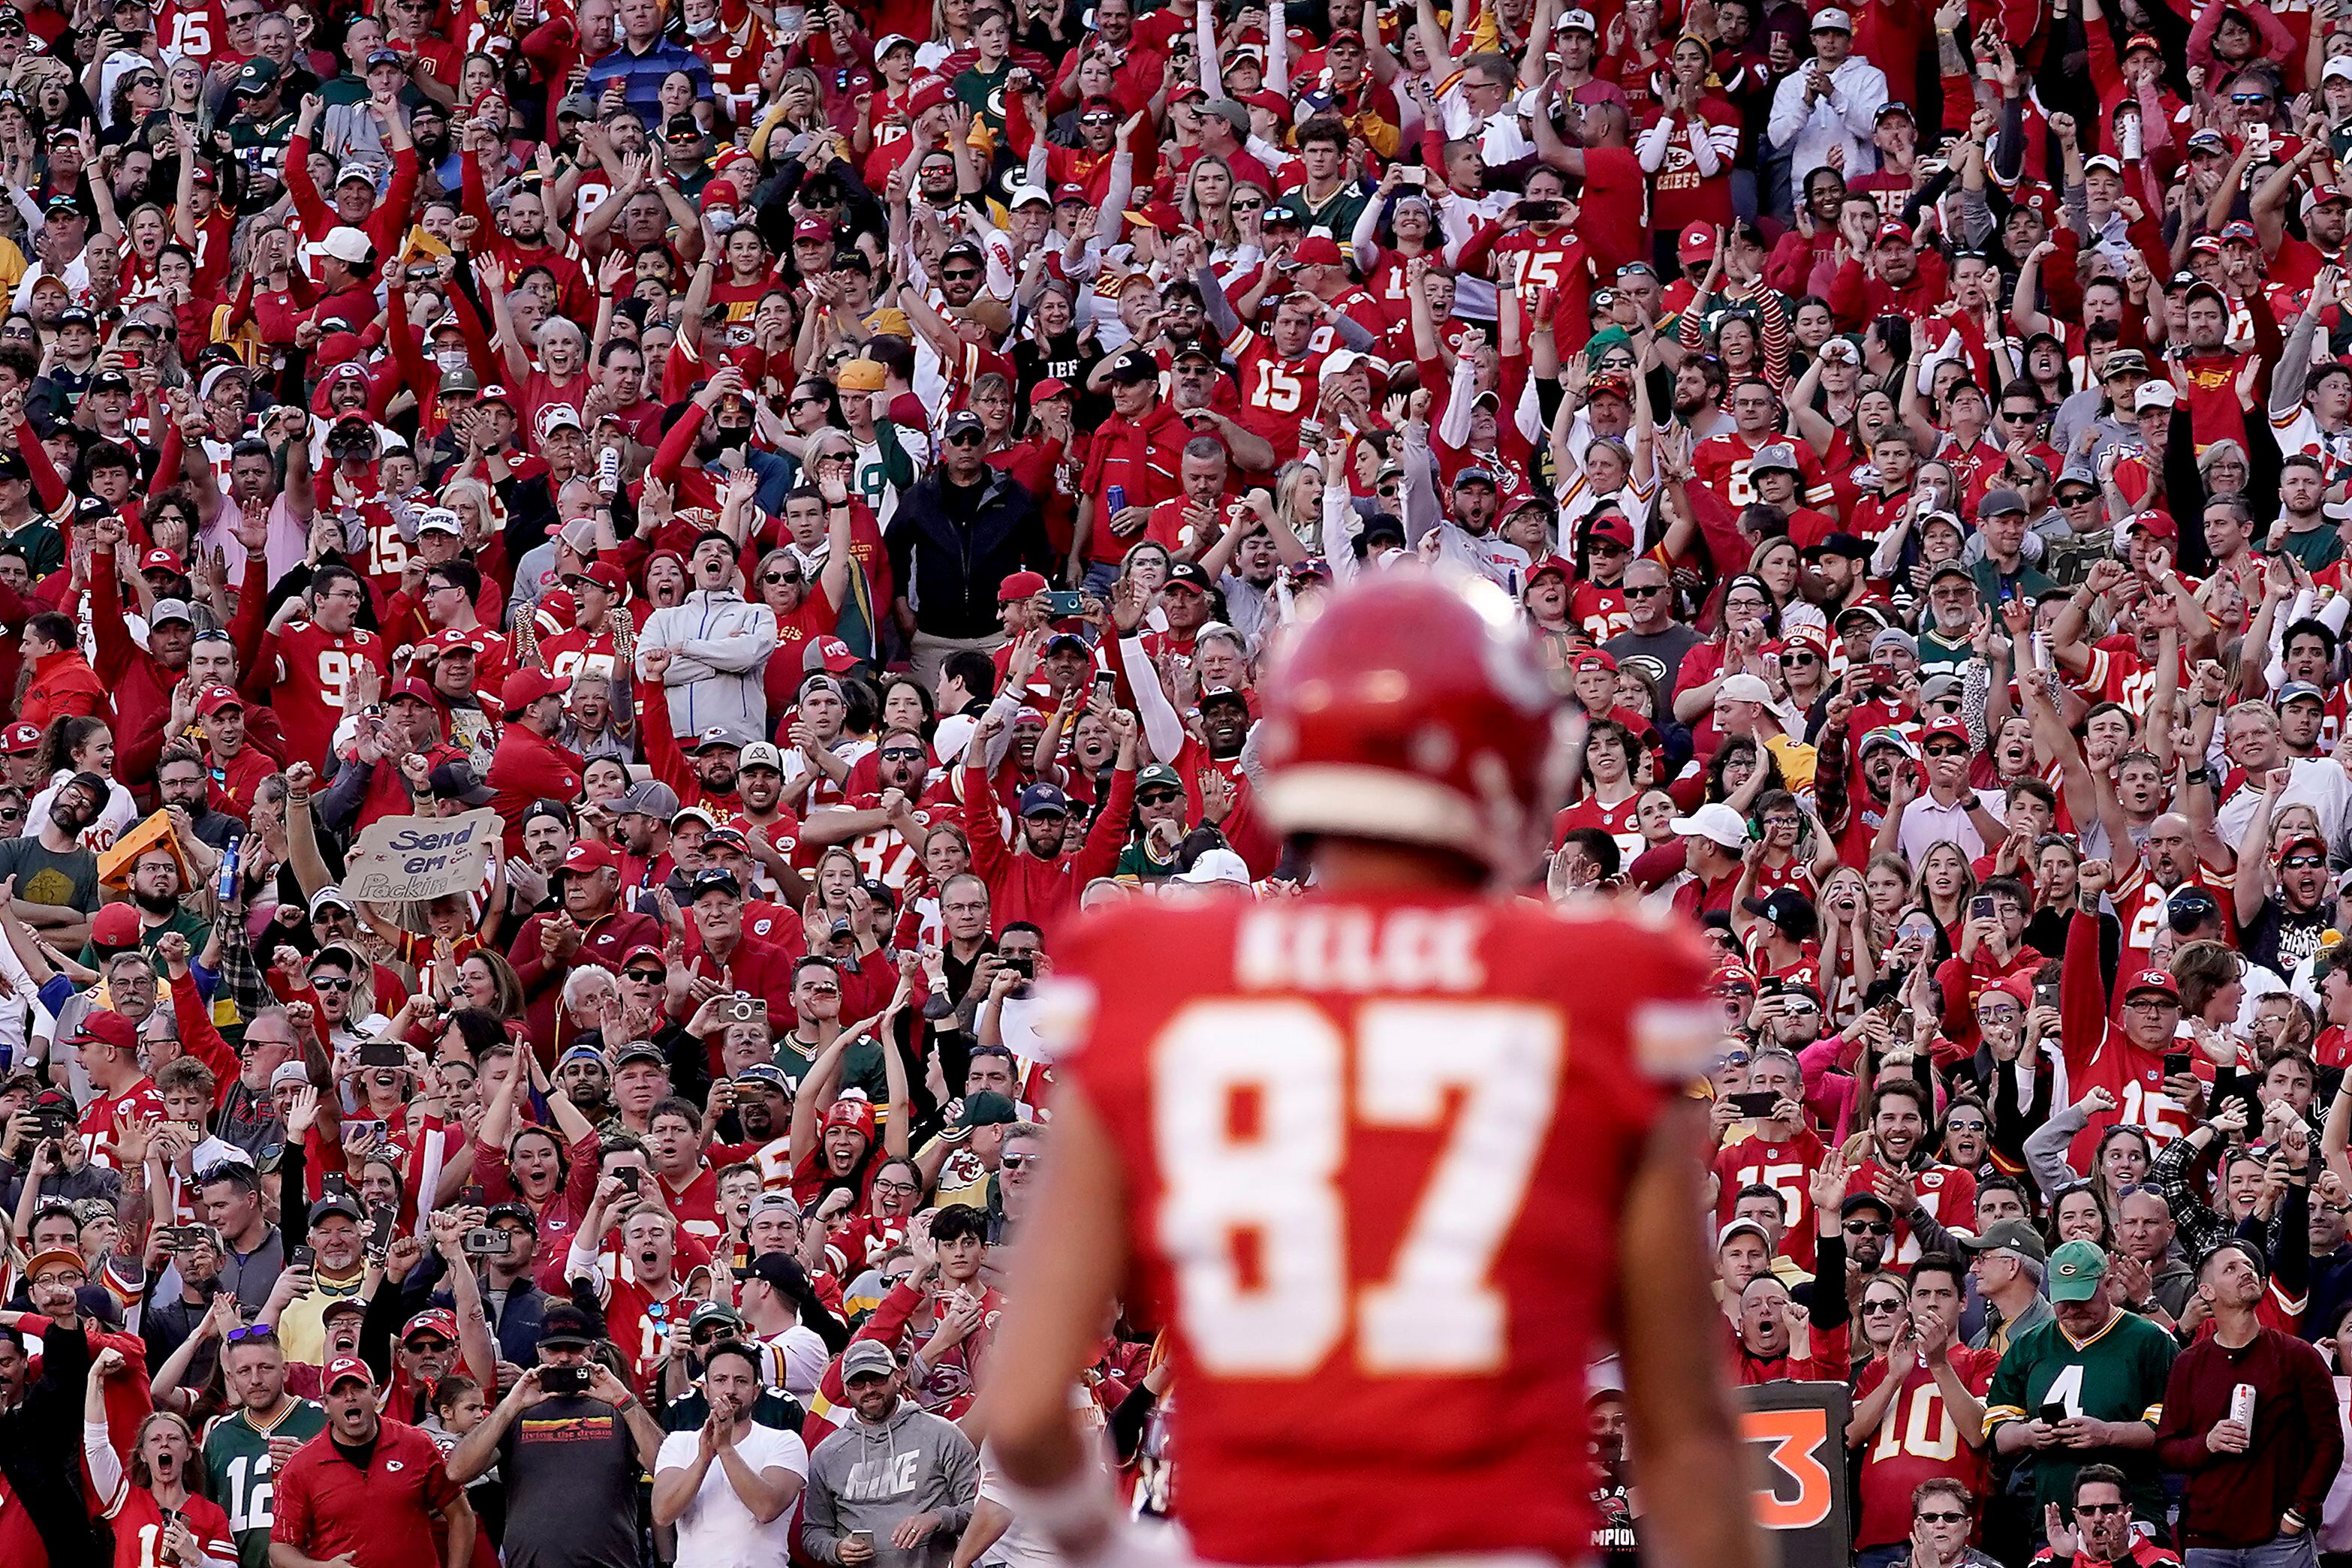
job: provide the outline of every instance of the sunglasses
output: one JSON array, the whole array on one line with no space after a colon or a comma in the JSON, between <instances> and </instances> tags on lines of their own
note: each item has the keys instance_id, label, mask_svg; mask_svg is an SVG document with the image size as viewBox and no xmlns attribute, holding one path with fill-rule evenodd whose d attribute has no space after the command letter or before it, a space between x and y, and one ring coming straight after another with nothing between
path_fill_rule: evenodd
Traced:
<instances>
[{"instance_id":1,"label":"sunglasses","mask_svg":"<svg viewBox=\"0 0 2352 1568\"><path fill-rule=\"evenodd\" d=\"M953 270L943 271L941 275L943 281L971 281L978 279L981 275L977 269L961 268Z\"/></svg>"},{"instance_id":2,"label":"sunglasses","mask_svg":"<svg viewBox=\"0 0 2352 1568\"><path fill-rule=\"evenodd\" d=\"M2259 105L2271 101L2270 95L2263 92L2238 92L2231 95L2231 100L2233 105Z\"/></svg>"},{"instance_id":3,"label":"sunglasses","mask_svg":"<svg viewBox=\"0 0 2352 1568\"><path fill-rule=\"evenodd\" d=\"M2070 495L2058 495L2057 501L2063 507L2073 507L2092 504L2097 500L2098 495L2096 491L2079 491Z\"/></svg>"},{"instance_id":4,"label":"sunglasses","mask_svg":"<svg viewBox=\"0 0 2352 1568\"><path fill-rule=\"evenodd\" d=\"M321 976L313 977L310 983L314 990L330 991L347 991L352 988L352 983L350 979Z\"/></svg>"},{"instance_id":5,"label":"sunglasses","mask_svg":"<svg viewBox=\"0 0 2352 1568\"><path fill-rule=\"evenodd\" d=\"M1254 213L1265 211L1265 203L1255 201L1235 201L1231 204L1231 209L1236 213Z\"/></svg>"},{"instance_id":6,"label":"sunglasses","mask_svg":"<svg viewBox=\"0 0 2352 1568\"><path fill-rule=\"evenodd\" d=\"M1968 753L1968 748L1952 745L1930 746L1923 749L1924 755L1931 757L1965 757Z\"/></svg>"},{"instance_id":7,"label":"sunglasses","mask_svg":"<svg viewBox=\"0 0 2352 1568\"><path fill-rule=\"evenodd\" d=\"M1970 1516L1965 1511L1921 1511L1915 1512L1915 1521L1931 1523L1948 1524L1967 1522Z\"/></svg>"},{"instance_id":8,"label":"sunglasses","mask_svg":"<svg viewBox=\"0 0 2352 1568\"><path fill-rule=\"evenodd\" d=\"M663 970L629 969L624 971L624 977L640 984L657 985L664 983L667 976Z\"/></svg>"},{"instance_id":9,"label":"sunglasses","mask_svg":"<svg viewBox=\"0 0 2352 1568\"><path fill-rule=\"evenodd\" d=\"M2129 1504L2113 1503L2087 1504L2076 1503L2074 1510L2078 1516L2091 1516L2095 1517L2119 1514L2128 1511Z\"/></svg>"},{"instance_id":10,"label":"sunglasses","mask_svg":"<svg viewBox=\"0 0 2352 1568\"><path fill-rule=\"evenodd\" d=\"M799 573L772 572L763 575L762 580L763 583L772 585L780 584L797 584L803 581L803 577Z\"/></svg>"},{"instance_id":11,"label":"sunglasses","mask_svg":"<svg viewBox=\"0 0 2352 1568\"><path fill-rule=\"evenodd\" d=\"M436 1337L417 1338L404 1343L404 1348L420 1354L429 1355L446 1353L453 1348L449 1341Z\"/></svg>"},{"instance_id":12,"label":"sunglasses","mask_svg":"<svg viewBox=\"0 0 2352 1568\"><path fill-rule=\"evenodd\" d=\"M1891 1235L1892 1226L1886 1222L1874 1221L1850 1221L1843 1222L1843 1228L1847 1234L1877 1236L1882 1237Z\"/></svg>"},{"instance_id":13,"label":"sunglasses","mask_svg":"<svg viewBox=\"0 0 2352 1568\"><path fill-rule=\"evenodd\" d=\"M824 407L828 400L823 396L805 395L791 399L790 406L796 409L806 406Z\"/></svg>"},{"instance_id":14,"label":"sunglasses","mask_svg":"<svg viewBox=\"0 0 2352 1568\"><path fill-rule=\"evenodd\" d=\"M2324 867L2326 862L2324 856L2304 853L2286 856L2281 861L2282 868L2297 869Z\"/></svg>"},{"instance_id":15,"label":"sunglasses","mask_svg":"<svg viewBox=\"0 0 2352 1568\"><path fill-rule=\"evenodd\" d=\"M945 443L948 446L979 445L983 438L979 432L964 432L946 438Z\"/></svg>"},{"instance_id":16,"label":"sunglasses","mask_svg":"<svg viewBox=\"0 0 2352 1568\"><path fill-rule=\"evenodd\" d=\"M2031 421L2039 417L2037 410L2008 411L2004 410L2001 414L2002 419L2013 421Z\"/></svg>"},{"instance_id":17,"label":"sunglasses","mask_svg":"<svg viewBox=\"0 0 2352 1568\"><path fill-rule=\"evenodd\" d=\"M256 1322L228 1331L224 1337L226 1343L232 1344L275 1342L277 1338L276 1329L271 1324Z\"/></svg>"},{"instance_id":18,"label":"sunglasses","mask_svg":"<svg viewBox=\"0 0 2352 1568\"><path fill-rule=\"evenodd\" d=\"M1903 1304L1900 1301L1866 1301L1862 1305L1862 1312L1866 1314L1896 1312L1902 1310Z\"/></svg>"},{"instance_id":19,"label":"sunglasses","mask_svg":"<svg viewBox=\"0 0 2352 1568\"><path fill-rule=\"evenodd\" d=\"M1000 1165L1005 1167L1016 1169L1024 1168L1034 1163L1039 1156L1032 1155L1007 1154L1000 1155Z\"/></svg>"},{"instance_id":20,"label":"sunglasses","mask_svg":"<svg viewBox=\"0 0 2352 1568\"><path fill-rule=\"evenodd\" d=\"M878 755L883 760L906 761L921 761L924 755L920 749L900 747L883 750Z\"/></svg>"},{"instance_id":21,"label":"sunglasses","mask_svg":"<svg viewBox=\"0 0 2352 1568\"><path fill-rule=\"evenodd\" d=\"M1781 663L1787 667L1801 667L1814 665L1821 662L1817 656L1811 653L1792 653L1783 655Z\"/></svg>"},{"instance_id":22,"label":"sunglasses","mask_svg":"<svg viewBox=\"0 0 2352 1568\"><path fill-rule=\"evenodd\" d=\"M1178 797L1178 792L1168 790L1159 790L1145 794L1139 794L1135 798L1139 806L1154 807L1172 803Z\"/></svg>"},{"instance_id":23,"label":"sunglasses","mask_svg":"<svg viewBox=\"0 0 2352 1568\"><path fill-rule=\"evenodd\" d=\"M1636 586L1629 585L1622 588L1622 591L1627 599L1646 599L1663 594L1665 591L1665 585L1656 585Z\"/></svg>"}]
</instances>

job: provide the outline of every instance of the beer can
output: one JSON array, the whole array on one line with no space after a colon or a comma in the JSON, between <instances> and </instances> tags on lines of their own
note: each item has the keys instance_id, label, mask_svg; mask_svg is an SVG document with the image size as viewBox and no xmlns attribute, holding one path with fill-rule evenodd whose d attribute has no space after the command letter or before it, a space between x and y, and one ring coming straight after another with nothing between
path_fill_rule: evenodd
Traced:
<instances>
[{"instance_id":1,"label":"beer can","mask_svg":"<svg viewBox=\"0 0 2352 1568\"><path fill-rule=\"evenodd\" d=\"M2230 1419L2251 1433L2255 1410L2256 1392L2254 1385L2244 1382L2234 1385L2231 1391L2230 1407Z\"/></svg>"}]
</instances>

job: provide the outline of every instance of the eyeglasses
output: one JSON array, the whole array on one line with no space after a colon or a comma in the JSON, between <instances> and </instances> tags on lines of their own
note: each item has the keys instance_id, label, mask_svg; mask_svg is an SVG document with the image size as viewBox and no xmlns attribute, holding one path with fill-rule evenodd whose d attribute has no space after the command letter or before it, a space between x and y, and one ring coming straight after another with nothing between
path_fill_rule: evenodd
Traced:
<instances>
[{"instance_id":1,"label":"eyeglasses","mask_svg":"<svg viewBox=\"0 0 2352 1568\"><path fill-rule=\"evenodd\" d=\"M2182 1004L2177 999L2159 998L2146 999L2134 999L2124 1003L2124 1010L2152 1014L2180 1010Z\"/></svg>"},{"instance_id":2,"label":"eyeglasses","mask_svg":"<svg viewBox=\"0 0 2352 1568\"><path fill-rule=\"evenodd\" d=\"M352 988L352 982L350 978L327 976L313 977L310 983L313 989L326 991L347 991Z\"/></svg>"},{"instance_id":3,"label":"eyeglasses","mask_svg":"<svg viewBox=\"0 0 2352 1568\"><path fill-rule=\"evenodd\" d=\"M911 1193L919 1190L915 1185L902 1181L877 1179L872 1185L875 1190L881 1192Z\"/></svg>"},{"instance_id":4,"label":"eyeglasses","mask_svg":"<svg viewBox=\"0 0 2352 1568\"><path fill-rule=\"evenodd\" d=\"M1782 655L1783 667L1805 667L1817 664L1821 662L1816 655L1807 653L1794 653Z\"/></svg>"},{"instance_id":5,"label":"eyeglasses","mask_svg":"<svg viewBox=\"0 0 2352 1568\"><path fill-rule=\"evenodd\" d=\"M1966 1522L1970 1517L1967 1512L1958 1511L1919 1511L1915 1512L1915 1521L1940 1524L1951 1524Z\"/></svg>"},{"instance_id":6,"label":"eyeglasses","mask_svg":"<svg viewBox=\"0 0 2352 1568\"><path fill-rule=\"evenodd\" d=\"M1843 1228L1847 1234L1885 1237L1891 1234L1892 1227L1888 1222L1849 1220L1843 1223Z\"/></svg>"}]
</instances>

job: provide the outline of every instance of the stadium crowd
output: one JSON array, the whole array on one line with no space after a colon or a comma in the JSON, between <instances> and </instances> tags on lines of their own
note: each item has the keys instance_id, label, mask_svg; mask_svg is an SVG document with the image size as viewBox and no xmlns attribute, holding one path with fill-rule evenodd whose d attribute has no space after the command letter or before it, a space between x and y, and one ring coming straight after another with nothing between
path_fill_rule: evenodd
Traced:
<instances>
[{"instance_id":1,"label":"stadium crowd","mask_svg":"<svg viewBox=\"0 0 2352 1568\"><path fill-rule=\"evenodd\" d=\"M1846 1383L1858 1563L2352 1564L2352 769L2345 641L2352 609L2351 23L2333 0L1622 0L1200 1L685 0L45 0L0 14L0 1563L14 1568L1038 1567L1053 1559L965 1430L1052 1134L1055 933L1100 904L1295 896L1302 862L1269 821L1261 691L1291 631L1363 575L1433 563L1528 629L1565 718L1567 795L1514 892L1679 910L1716 945L1727 1051L1707 1083L1709 1227L1732 1376ZM1083 1394L1139 1518L1182 1520L1169 1376L1139 1302L1107 1330ZM491 836L471 880L385 901L347 888L419 816ZM1633 1559L1645 1504L1605 1375L1588 1407L1611 1560ZM1358 989L1415 958L1335 936L1320 962Z\"/></svg>"}]
</instances>

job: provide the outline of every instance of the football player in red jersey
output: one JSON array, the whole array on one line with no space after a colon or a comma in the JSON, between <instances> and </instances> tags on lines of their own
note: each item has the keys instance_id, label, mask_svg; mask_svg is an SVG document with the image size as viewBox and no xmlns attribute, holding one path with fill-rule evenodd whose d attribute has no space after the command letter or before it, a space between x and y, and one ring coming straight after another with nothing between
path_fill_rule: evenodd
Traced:
<instances>
[{"instance_id":1,"label":"football player in red jersey","mask_svg":"<svg viewBox=\"0 0 2352 1568\"><path fill-rule=\"evenodd\" d=\"M1359 581L1303 632L1265 691L1266 808L1313 865L1314 889L1299 900L1129 906L1099 913L1057 941L1049 1031L1056 1040L1055 1150L992 1358L1003 1370L978 1409L1024 1519L1080 1557L1110 1545L1114 1509L1073 1420L1071 1392L1134 1265L1160 1314L1177 1387L1190 1547L1207 1562L1276 1563L1537 1552L1569 1560L1588 1551L1595 1523L1582 1431L1558 1415L1582 1403L1586 1366L1603 1340L1621 1349L1643 1487L1679 1504L1653 1513L1650 1542L1670 1559L1742 1568L1758 1559L1747 1497L1719 1480L1742 1460L1717 1357L1691 1353L1720 1334L1697 1241L1697 1103L1680 1093L1720 1037L1697 943L1608 913L1546 909L1489 895L1534 865L1572 734L1506 600L1491 586L1401 570Z\"/></svg>"}]
</instances>

